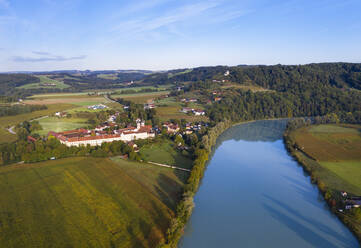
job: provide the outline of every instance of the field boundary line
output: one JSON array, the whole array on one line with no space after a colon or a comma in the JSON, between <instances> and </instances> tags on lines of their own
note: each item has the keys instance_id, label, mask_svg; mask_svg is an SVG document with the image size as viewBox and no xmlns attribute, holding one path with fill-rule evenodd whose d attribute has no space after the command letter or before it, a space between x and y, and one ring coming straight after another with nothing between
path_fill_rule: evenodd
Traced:
<instances>
[{"instance_id":1,"label":"field boundary line","mask_svg":"<svg viewBox=\"0 0 361 248\"><path fill-rule=\"evenodd\" d=\"M147 163L154 165L155 165L168 168L176 169L189 172L192 170L178 167L165 164L157 163L148 161Z\"/></svg>"}]
</instances>

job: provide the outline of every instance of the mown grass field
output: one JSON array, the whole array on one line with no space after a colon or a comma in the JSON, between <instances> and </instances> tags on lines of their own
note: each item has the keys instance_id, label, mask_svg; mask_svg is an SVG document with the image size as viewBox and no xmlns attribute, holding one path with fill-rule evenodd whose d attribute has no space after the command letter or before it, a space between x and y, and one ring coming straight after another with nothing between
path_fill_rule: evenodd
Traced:
<instances>
[{"instance_id":1,"label":"mown grass field","mask_svg":"<svg viewBox=\"0 0 361 248\"><path fill-rule=\"evenodd\" d=\"M142 104L147 103L147 102L156 98L160 96L169 94L169 91L162 91L160 92L154 92L144 93L126 94L112 95L113 98L123 98L123 99L131 101L135 103Z\"/></svg>"},{"instance_id":2,"label":"mown grass field","mask_svg":"<svg viewBox=\"0 0 361 248\"><path fill-rule=\"evenodd\" d=\"M77 118L65 118L51 117L47 117L49 118L44 118L39 120L39 124L42 126L42 130L39 130L35 132L41 135L47 135L49 131L53 131L58 132L76 129L88 126L87 122L86 124L87 119Z\"/></svg>"},{"instance_id":3,"label":"mown grass field","mask_svg":"<svg viewBox=\"0 0 361 248\"><path fill-rule=\"evenodd\" d=\"M354 194L361 195L361 126L357 125L316 125L314 126L302 128L294 132L294 136L297 143L298 147L302 148L305 153L316 160L321 167L317 172L322 180L333 189L338 191L345 190Z\"/></svg>"},{"instance_id":4,"label":"mown grass field","mask_svg":"<svg viewBox=\"0 0 361 248\"><path fill-rule=\"evenodd\" d=\"M10 133L5 129L7 128L15 125L26 120L29 120L48 115L54 114L55 112L62 111L73 108L75 106L71 104L67 104L63 103L64 104L59 104L47 105L48 109L44 110L36 111L29 113L12 116L8 116L2 117L0 119L0 143L11 142L16 140L16 135Z\"/></svg>"},{"instance_id":5,"label":"mown grass field","mask_svg":"<svg viewBox=\"0 0 361 248\"><path fill-rule=\"evenodd\" d=\"M68 103L80 106L87 106L107 102L107 101L104 97L98 96L91 96L84 95L80 96L64 97L57 96L59 97L47 97L35 99L28 100L24 101L24 103L29 104L42 104L46 105L51 104L57 104Z\"/></svg>"},{"instance_id":6,"label":"mown grass field","mask_svg":"<svg viewBox=\"0 0 361 248\"><path fill-rule=\"evenodd\" d=\"M143 146L140 150L140 152L146 159L148 161L165 164L169 165L173 165L179 167L190 169L192 166L192 161L191 159L187 157L182 155L179 151L174 148L172 143L169 141L158 141L160 142L150 144Z\"/></svg>"},{"instance_id":7,"label":"mown grass field","mask_svg":"<svg viewBox=\"0 0 361 248\"><path fill-rule=\"evenodd\" d=\"M312 157L319 161L330 161L337 162L343 160L361 160L361 127L359 126L344 125L340 126L334 125L318 125L308 128L304 128L297 131L296 135L296 139L300 147L304 147L304 151Z\"/></svg>"},{"instance_id":8,"label":"mown grass field","mask_svg":"<svg viewBox=\"0 0 361 248\"><path fill-rule=\"evenodd\" d=\"M49 78L45 75L36 75L40 80L40 82L39 83L27 84L19 87L17 88L26 89L30 89L47 88L53 88L62 89L70 87L70 86L66 84L62 81ZM46 86L43 84L56 84L53 86Z\"/></svg>"},{"instance_id":9,"label":"mown grass field","mask_svg":"<svg viewBox=\"0 0 361 248\"><path fill-rule=\"evenodd\" d=\"M12 165L0 168L0 247L155 247L158 242L163 239L169 223L170 217L174 215L174 203L179 196L183 183L180 175L176 175L173 170L149 166L117 159L112 160L108 159L82 158L77 157L32 164Z\"/></svg>"}]
</instances>

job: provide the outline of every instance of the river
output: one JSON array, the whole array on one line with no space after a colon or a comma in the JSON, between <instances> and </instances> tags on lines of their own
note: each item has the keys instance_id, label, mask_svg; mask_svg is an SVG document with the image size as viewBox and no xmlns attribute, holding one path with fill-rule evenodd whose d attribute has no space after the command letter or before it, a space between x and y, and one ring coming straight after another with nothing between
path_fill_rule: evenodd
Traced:
<instances>
[{"instance_id":1,"label":"river","mask_svg":"<svg viewBox=\"0 0 361 248\"><path fill-rule=\"evenodd\" d=\"M198 192L195 196L195 208L179 244L181 248L195 247L199 248L226 247L322 247L359 247L357 240L352 234L329 210L322 198L316 186L310 183L310 178L286 151L282 138L282 134L286 124L286 120L277 120L275 121L259 121L235 126L229 129L218 138L216 147L205 174Z\"/></svg>"}]
</instances>

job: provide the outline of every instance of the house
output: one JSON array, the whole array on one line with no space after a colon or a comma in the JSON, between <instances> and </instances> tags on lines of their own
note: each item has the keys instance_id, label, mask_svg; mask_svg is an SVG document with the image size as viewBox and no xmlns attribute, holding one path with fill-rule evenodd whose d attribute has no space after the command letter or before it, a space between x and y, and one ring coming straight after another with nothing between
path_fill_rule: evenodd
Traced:
<instances>
[{"instance_id":1,"label":"house","mask_svg":"<svg viewBox=\"0 0 361 248\"><path fill-rule=\"evenodd\" d=\"M205 115L205 111L199 109L195 109L194 111L193 109L193 114L197 116L201 116Z\"/></svg>"},{"instance_id":2,"label":"house","mask_svg":"<svg viewBox=\"0 0 361 248\"><path fill-rule=\"evenodd\" d=\"M147 103L149 104L144 104L144 109L154 109L155 108L155 104L153 103Z\"/></svg>"},{"instance_id":3,"label":"house","mask_svg":"<svg viewBox=\"0 0 361 248\"><path fill-rule=\"evenodd\" d=\"M351 197L351 199L347 200L346 201L345 209L358 208L360 208L361 206L361 197Z\"/></svg>"},{"instance_id":4,"label":"house","mask_svg":"<svg viewBox=\"0 0 361 248\"><path fill-rule=\"evenodd\" d=\"M195 109L191 108L185 107L187 108L182 108L181 112L186 113L193 112L194 110Z\"/></svg>"},{"instance_id":5,"label":"house","mask_svg":"<svg viewBox=\"0 0 361 248\"><path fill-rule=\"evenodd\" d=\"M164 127L166 128L168 133L177 133L180 129L179 125L175 123L176 124L172 123L169 123L167 122L163 124L163 128Z\"/></svg>"},{"instance_id":6,"label":"house","mask_svg":"<svg viewBox=\"0 0 361 248\"><path fill-rule=\"evenodd\" d=\"M65 112L56 112L55 115L57 117L62 118L67 116L67 113Z\"/></svg>"}]
</instances>

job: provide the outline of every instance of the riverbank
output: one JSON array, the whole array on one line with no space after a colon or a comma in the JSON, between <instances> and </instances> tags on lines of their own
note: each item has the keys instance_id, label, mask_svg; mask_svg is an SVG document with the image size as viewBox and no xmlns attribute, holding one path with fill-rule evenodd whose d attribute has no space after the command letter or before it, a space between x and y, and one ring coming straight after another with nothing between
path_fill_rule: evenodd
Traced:
<instances>
[{"instance_id":1,"label":"riverbank","mask_svg":"<svg viewBox=\"0 0 361 248\"><path fill-rule=\"evenodd\" d=\"M167 236L165 244L160 244L159 248L160 247L165 248L173 248L177 247L179 241L184 231L184 228L188 221L192 213L194 206L193 198L199 187L200 182L203 177L205 169L209 160L209 156L213 148L216 144L218 136L222 134L226 130L232 126L232 122L228 120L219 123L208 131L207 135L204 135L201 140L202 148L197 150L195 153L195 159L191 170L190 175L184 188L185 188L182 199L177 206L176 217L172 219L171 224L167 232Z\"/></svg>"},{"instance_id":2,"label":"riverbank","mask_svg":"<svg viewBox=\"0 0 361 248\"><path fill-rule=\"evenodd\" d=\"M287 149L292 156L311 176L312 183L317 184L319 190L322 194L330 209L354 234L361 244L361 220L357 209L345 210L345 198L341 196L341 191L345 191L352 196L360 196L361 188L357 183L361 169L355 166L356 161L360 162L358 147L354 148L358 145L359 126L344 125L340 126L334 125L312 125L314 126L303 127L292 131L286 130L284 134L284 142Z\"/></svg>"}]
</instances>

